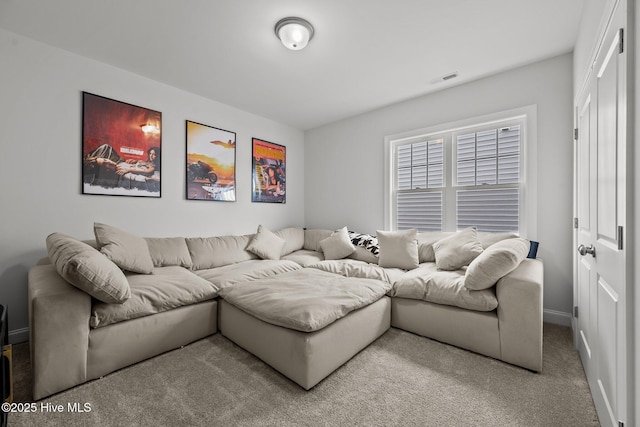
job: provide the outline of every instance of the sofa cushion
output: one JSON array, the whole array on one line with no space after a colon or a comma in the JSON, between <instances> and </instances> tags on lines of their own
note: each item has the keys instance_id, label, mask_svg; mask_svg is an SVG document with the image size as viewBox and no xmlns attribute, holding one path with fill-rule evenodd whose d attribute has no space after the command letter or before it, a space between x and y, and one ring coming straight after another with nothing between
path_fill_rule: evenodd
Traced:
<instances>
[{"instance_id":1,"label":"sofa cushion","mask_svg":"<svg viewBox=\"0 0 640 427\"><path fill-rule=\"evenodd\" d=\"M305 267L311 264L324 260L324 256L322 252L312 250L302 249L293 252L281 258L283 260L288 260L293 261L300 265L300 266Z\"/></svg>"},{"instance_id":2,"label":"sofa cushion","mask_svg":"<svg viewBox=\"0 0 640 427\"><path fill-rule=\"evenodd\" d=\"M295 227L289 227L276 231L275 234L279 237L286 241L281 255L282 256L287 255L291 253L304 247L304 241L305 233L303 228Z\"/></svg>"},{"instance_id":3,"label":"sofa cushion","mask_svg":"<svg viewBox=\"0 0 640 427\"><path fill-rule=\"evenodd\" d=\"M167 238L145 238L149 249L149 252L155 267L170 266L181 266L187 268L192 268L192 262L186 242L185 237L169 237Z\"/></svg>"},{"instance_id":4,"label":"sofa cushion","mask_svg":"<svg viewBox=\"0 0 640 427\"><path fill-rule=\"evenodd\" d=\"M95 328L166 311L176 308L212 299L218 295L218 288L206 280L181 267L172 266L154 268L151 274L147 275L137 274L128 274L127 279L131 289L131 298L119 305L99 303L93 305L90 321L91 327Z\"/></svg>"},{"instance_id":5,"label":"sofa cushion","mask_svg":"<svg viewBox=\"0 0 640 427\"><path fill-rule=\"evenodd\" d=\"M304 249L307 250L322 252L322 249L320 245L320 241L328 237L332 234L332 230L320 229L304 229Z\"/></svg>"},{"instance_id":6,"label":"sofa cushion","mask_svg":"<svg viewBox=\"0 0 640 427\"><path fill-rule=\"evenodd\" d=\"M378 230L377 234L380 250L378 264L383 267L394 268L399 268L409 270L416 268L419 264L418 249L415 229L400 231L384 231Z\"/></svg>"},{"instance_id":7,"label":"sofa cushion","mask_svg":"<svg viewBox=\"0 0 640 427\"><path fill-rule=\"evenodd\" d=\"M195 271L198 276L214 284L219 290L236 283L260 279L272 276L278 274L297 270L303 268L297 263L292 261L282 260L251 260L215 268Z\"/></svg>"},{"instance_id":8,"label":"sofa cushion","mask_svg":"<svg viewBox=\"0 0 640 427\"><path fill-rule=\"evenodd\" d=\"M487 289L495 285L500 278L512 271L527 257L530 245L528 240L521 238L510 238L498 242L490 246L471 262L466 271L464 284L468 289L475 290Z\"/></svg>"},{"instance_id":9,"label":"sofa cushion","mask_svg":"<svg viewBox=\"0 0 640 427\"><path fill-rule=\"evenodd\" d=\"M512 233L505 233L483 232L478 232L478 238L484 250L485 249L494 244L503 240L515 238L520 237L516 234Z\"/></svg>"},{"instance_id":10,"label":"sofa cushion","mask_svg":"<svg viewBox=\"0 0 640 427\"><path fill-rule=\"evenodd\" d=\"M405 270L394 268L385 268L378 265L352 259L343 259L339 260L327 260L308 265L308 267L340 275L346 277L355 277L382 280L388 283L392 284L404 274Z\"/></svg>"},{"instance_id":11,"label":"sofa cushion","mask_svg":"<svg viewBox=\"0 0 640 427\"><path fill-rule=\"evenodd\" d=\"M451 236L455 232L429 232L425 233L418 233L417 236L418 243L419 261L420 263L429 262L435 262L435 253L433 248L433 244L445 237Z\"/></svg>"},{"instance_id":12,"label":"sofa cushion","mask_svg":"<svg viewBox=\"0 0 640 427\"><path fill-rule=\"evenodd\" d=\"M448 271L438 270L434 263L424 263L418 268L408 272L395 282L389 294L391 296L426 301L438 304L448 305L476 311L492 311L499 305L495 293L495 288L480 290L470 290L464 286L464 270Z\"/></svg>"},{"instance_id":13,"label":"sofa cushion","mask_svg":"<svg viewBox=\"0 0 640 427\"><path fill-rule=\"evenodd\" d=\"M356 250L350 239L348 234L347 227L342 228L333 232L329 237L322 239L319 243L326 260L335 260L344 258L352 254Z\"/></svg>"},{"instance_id":14,"label":"sofa cushion","mask_svg":"<svg viewBox=\"0 0 640 427\"><path fill-rule=\"evenodd\" d=\"M193 269L197 270L218 267L259 258L255 255L245 249L254 235L241 235L239 236L226 236L186 238L186 241L193 264Z\"/></svg>"},{"instance_id":15,"label":"sofa cushion","mask_svg":"<svg viewBox=\"0 0 640 427\"><path fill-rule=\"evenodd\" d=\"M377 255L375 255L370 251L363 247L359 246L355 246L354 252L348 256L348 258L374 264L378 264L379 258Z\"/></svg>"},{"instance_id":16,"label":"sofa cushion","mask_svg":"<svg viewBox=\"0 0 640 427\"><path fill-rule=\"evenodd\" d=\"M448 271L455 270L467 265L481 253L483 249L478 237L477 229L474 227L470 227L442 239L433 244L436 265L439 269Z\"/></svg>"},{"instance_id":17,"label":"sofa cushion","mask_svg":"<svg viewBox=\"0 0 640 427\"><path fill-rule=\"evenodd\" d=\"M305 332L317 331L355 310L366 306L384 297L391 287L389 283L380 280L357 278L350 278L309 268L281 274L275 277L241 283L221 289L220 295L225 301L261 320L274 325Z\"/></svg>"},{"instance_id":18,"label":"sofa cushion","mask_svg":"<svg viewBox=\"0 0 640 427\"><path fill-rule=\"evenodd\" d=\"M94 223L94 230L96 241L101 252L122 269L137 273L148 274L152 271L154 266L147 243L144 238L139 237L109 225L98 223Z\"/></svg>"},{"instance_id":19,"label":"sofa cushion","mask_svg":"<svg viewBox=\"0 0 640 427\"><path fill-rule=\"evenodd\" d=\"M130 288L125 276L118 266L113 263L104 255L90 246L69 236L59 233L53 233L46 238L46 244L49 257L58 272L65 280L98 300L107 303L122 303L130 297Z\"/></svg>"},{"instance_id":20,"label":"sofa cushion","mask_svg":"<svg viewBox=\"0 0 640 427\"><path fill-rule=\"evenodd\" d=\"M248 251L263 259L273 260L277 260L281 257L286 241L261 225L259 225L256 233L252 238L246 249Z\"/></svg>"}]
</instances>

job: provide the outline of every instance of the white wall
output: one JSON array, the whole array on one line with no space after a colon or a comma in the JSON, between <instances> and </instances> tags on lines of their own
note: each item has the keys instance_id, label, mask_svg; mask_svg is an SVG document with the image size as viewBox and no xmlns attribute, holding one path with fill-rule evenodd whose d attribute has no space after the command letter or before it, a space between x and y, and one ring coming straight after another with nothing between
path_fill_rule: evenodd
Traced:
<instances>
[{"instance_id":1,"label":"white wall","mask_svg":"<svg viewBox=\"0 0 640 427\"><path fill-rule=\"evenodd\" d=\"M9 307L9 327L14 341L27 339L27 272L38 259L46 255L45 237L52 232L61 232L84 239L93 237L92 225L94 221L104 222L143 236L205 236L254 232L260 222L271 229L304 225L304 148L302 131L230 107L99 62L64 51L0 29L0 204L0 303ZM81 195L81 116L82 90L162 112L162 197L158 199ZM187 119L236 132L237 148L236 159L237 202L185 201L185 123ZM251 137L257 137L287 146L287 204L251 203Z\"/></svg>"},{"instance_id":2,"label":"white wall","mask_svg":"<svg viewBox=\"0 0 640 427\"><path fill-rule=\"evenodd\" d=\"M537 238L541 243L539 255L544 260L545 272L544 306L546 320L569 325L572 306L572 159L573 152L572 127L572 54L561 56L387 107L305 132L305 223L307 227L337 228L345 225L356 231L372 233L384 227L383 207L383 161L385 136L525 106L537 103L538 206L534 208L537 214Z\"/></svg>"}]
</instances>

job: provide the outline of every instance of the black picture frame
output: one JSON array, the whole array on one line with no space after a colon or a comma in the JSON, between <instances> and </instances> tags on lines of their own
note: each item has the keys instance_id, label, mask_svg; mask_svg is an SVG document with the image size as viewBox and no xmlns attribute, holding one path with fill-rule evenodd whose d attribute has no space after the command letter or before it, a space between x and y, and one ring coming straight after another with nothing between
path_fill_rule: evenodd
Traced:
<instances>
[{"instance_id":1,"label":"black picture frame","mask_svg":"<svg viewBox=\"0 0 640 427\"><path fill-rule=\"evenodd\" d=\"M82 194L161 198L161 181L162 113L157 111L86 92L82 92Z\"/></svg>"},{"instance_id":2,"label":"black picture frame","mask_svg":"<svg viewBox=\"0 0 640 427\"><path fill-rule=\"evenodd\" d=\"M286 147L282 145L274 143L257 138L252 138L252 202L275 203L286 204Z\"/></svg>"},{"instance_id":3,"label":"black picture frame","mask_svg":"<svg viewBox=\"0 0 640 427\"><path fill-rule=\"evenodd\" d=\"M236 192L236 133L223 129L188 120L186 120L185 130L186 154L186 200L200 200L233 202L237 201Z\"/></svg>"}]
</instances>

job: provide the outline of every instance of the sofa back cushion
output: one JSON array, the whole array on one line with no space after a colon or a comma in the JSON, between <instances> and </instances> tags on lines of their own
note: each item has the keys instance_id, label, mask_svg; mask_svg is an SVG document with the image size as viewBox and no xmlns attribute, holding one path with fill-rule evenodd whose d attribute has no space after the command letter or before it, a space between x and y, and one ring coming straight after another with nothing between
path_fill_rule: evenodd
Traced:
<instances>
[{"instance_id":1,"label":"sofa back cushion","mask_svg":"<svg viewBox=\"0 0 640 427\"><path fill-rule=\"evenodd\" d=\"M494 244L501 241L508 239L520 237L516 234L512 233L504 233L482 232L478 232L478 237L484 249L485 249Z\"/></svg>"},{"instance_id":2,"label":"sofa back cushion","mask_svg":"<svg viewBox=\"0 0 640 427\"><path fill-rule=\"evenodd\" d=\"M57 271L66 281L104 303L122 303L130 297L130 289L129 284L122 270L104 255L87 244L61 233L53 233L47 237L46 244L49 258L55 266Z\"/></svg>"},{"instance_id":3,"label":"sofa back cushion","mask_svg":"<svg viewBox=\"0 0 640 427\"><path fill-rule=\"evenodd\" d=\"M246 250L247 247L254 235L241 235L239 236L225 236L186 238L186 241L193 264L192 268L196 270L218 267L231 264L258 258L256 255Z\"/></svg>"},{"instance_id":4,"label":"sofa back cushion","mask_svg":"<svg viewBox=\"0 0 640 427\"><path fill-rule=\"evenodd\" d=\"M435 262L435 253L433 248L433 244L442 239L449 236L454 234L454 232L428 232L424 233L418 233L417 235L418 245L419 263L430 262Z\"/></svg>"},{"instance_id":5,"label":"sofa back cushion","mask_svg":"<svg viewBox=\"0 0 640 427\"><path fill-rule=\"evenodd\" d=\"M420 263L429 262L435 262L435 253L433 247L434 243L444 238L455 234L455 232L426 232L417 234L419 249L419 257ZM514 238L518 237L518 235L511 233L478 232L478 237L483 248L485 249L495 243L505 239Z\"/></svg>"},{"instance_id":6,"label":"sofa back cushion","mask_svg":"<svg viewBox=\"0 0 640 427\"><path fill-rule=\"evenodd\" d=\"M324 229L305 229L304 232L304 249L313 251L322 252L322 249L320 245L320 241L332 235L333 231Z\"/></svg>"},{"instance_id":7,"label":"sofa back cushion","mask_svg":"<svg viewBox=\"0 0 640 427\"><path fill-rule=\"evenodd\" d=\"M303 249L305 242L305 231L303 228L295 227L289 227L291 228L286 228L276 231L275 234L279 237L286 241L281 255L284 256L298 250Z\"/></svg>"},{"instance_id":8,"label":"sofa back cushion","mask_svg":"<svg viewBox=\"0 0 640 427\"><path fill-rule=\"evenodd\" d=\"M192 260L184 237L168 237L166 238L145 238L149 249L149 252L155 267L176 266L181 266L187 268L192 268Z\"/></svg>"}]
</instances>

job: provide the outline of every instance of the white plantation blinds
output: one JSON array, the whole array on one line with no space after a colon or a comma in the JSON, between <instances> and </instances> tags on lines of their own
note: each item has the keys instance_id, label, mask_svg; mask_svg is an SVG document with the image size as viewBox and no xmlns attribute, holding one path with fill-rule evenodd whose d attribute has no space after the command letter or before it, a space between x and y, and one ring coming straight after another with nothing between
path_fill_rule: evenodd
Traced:
<instances>
[{"instance_id":1,"label":"white plantation blinds","mask_svg":"<svg viewBox=\"0 0 640 427\"><path fill-rule=\"evenodd\" d=\"M520 177L521 126L513 125L479 132L464 133L456 137L456 227L460 229L475 225L479 231L506 232L519 232Z\"/></svg>"},{"instance_id":2,"label":"white plantation blinds","mask_svg":"<svg viewBox=\"0 0 640 427\"><path fill-rule=\"evenodd\" d=\"M399 230L415 228L422 232L461 229L474 225L481 231L520 233L521 229L522 183L521 170L523 147L524 120L520 118L508 121L496 122L494 126L484 125L404 140L394 145L393 203L395 227Z\"/></svg>"},{"instance_id":3,"label":"white plantation blinds","mask_svg":"<svg viewBox=\"0 0 640 427\"><path fill-rule=\"evenodd\" d=\"M397 146L397 178L396 182L397 230L415 228L421 231L434 231L442 229L442 213L444 177L444 142L441 138Z\"/></svg>"}]
</instances>

